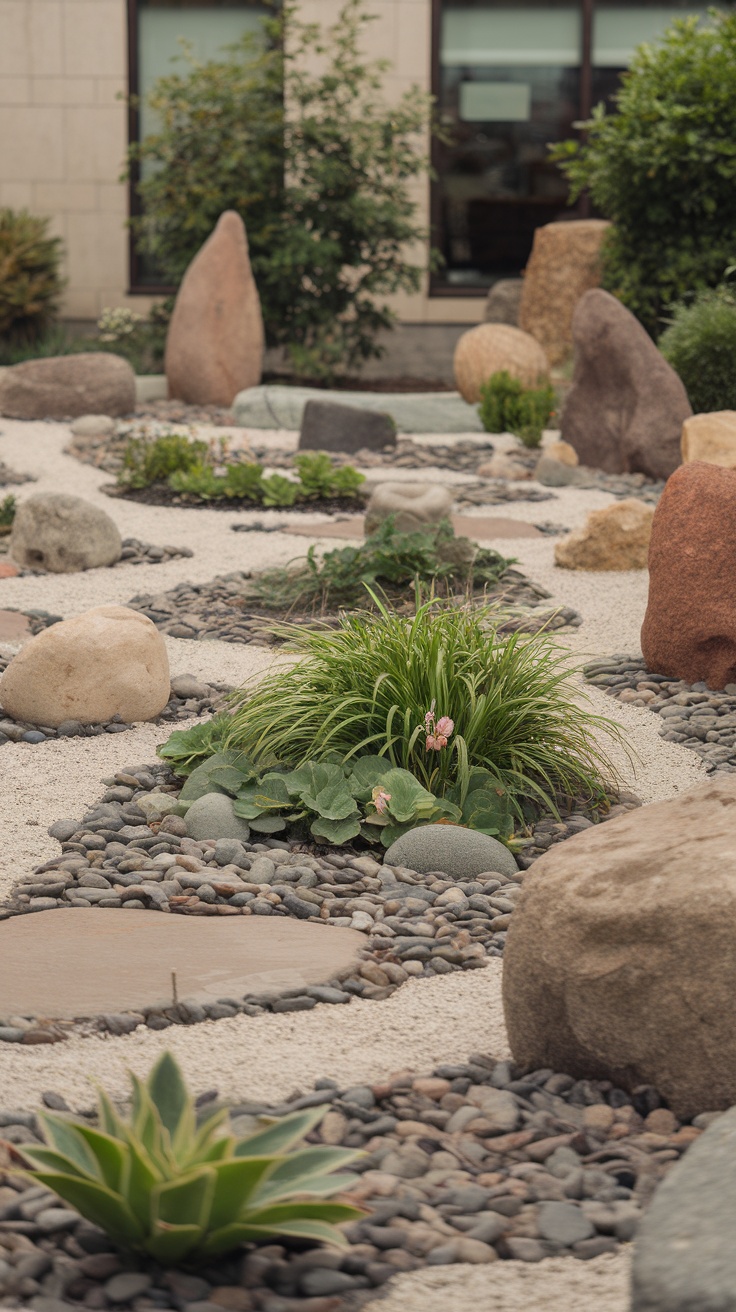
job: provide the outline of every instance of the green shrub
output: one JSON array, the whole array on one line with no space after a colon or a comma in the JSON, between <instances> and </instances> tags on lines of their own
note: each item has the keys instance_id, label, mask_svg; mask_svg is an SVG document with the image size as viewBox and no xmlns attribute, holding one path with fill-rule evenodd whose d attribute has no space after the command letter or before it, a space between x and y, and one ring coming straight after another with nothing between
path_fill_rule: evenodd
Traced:
<instances>
[{"instance_id":1,"label":"green shrub","mask_svg":"<svg viewBox=\"0 0 736 1312\"><path fill-rule=\"evenodd\" d=\"M736 298L731 288L727 287L701 292L689 303L682 303L674 308L670 324L661 337L659 346L662 353L681 378L695 413L722 410L736 410Z\"/></svg>"},{"instance_id":2,"label":"green shrub","mask_svg":"<svg viewBox=\"0 0 736 1312\"><path fill-rule=\"evenodd\" d=\"M47 1147L22 1145L22 1155L34 1169L28 1174L105 1231L121 1249L151 1256L164 1265L208 1260L248 1242L279 1236L341 1245L346 1242L336 1225L365 1215L358 1208L324 1200L351 1186L356 1176L332 1174L356 1159L360 1153L322 1146L295 1148L323 1117L329 1105L296 1112L239 1141L227 1128L228 1111L217 1111L198 1126L194 1103L173 1057L166 1052L155 1064L145 1084L131 1073L133 1100L131 1120L123 1121L102 1089L99 1094L99 1129L85 1121L40 1112Z\"/></svg>"},{"instance_id":3,"label":"green shrub","mask_svg":"<svg viewBox=\"0 0 736 1312\"><path fill-rule=\"evenodd\" d=\"M610 112L602 105L597 106L581 137L555 146L551 156L560 163L571 184L571 202L587 188L596 206L615 225L604 246L604 285L625 303L655 336L664 311L690 291L717 285L736 248L736 211L732 202L736 180L736 97L732 94L736 75L736 12L730 7L722 12L711 10L706 21L694 16L674 22L658 45L643 45L637 50Z\"/></svg>"},{"instance_id":4,"label":"green shrub","mask_svg":"<svg viewBox=\"0 0 736 1312\"><path fill-rule=\"evenodd\" d=\"M0 503L0 535L6 535L11 531L17 507L15 495L9 494Z\"/></svg>"},{"instance_id":5,"label":"green shrub","mask_svg":"<svg viewBox=\"0 0 736 1312\"><path fill-rule=\"evenodd\" d=\"M302 563L295 567L278 567L261 572L253 580L251 594L265 609L286 610L297 607L308 611L340 606L357 606L366 601L366 587L387 590L415 585L431 588L440 586L464 592L488 585L495 585L511 562L492 549L481 548L464 537L456 537L450 521L419 531L407 533L396 530L393 516L389 518L361 544L334 549L318 559L315 547L310 547Z\"/></svg>"},{"instance_id":6,"label":"green shrub","mask_svg":"<svg viewBox=\"0 0 736 1312\"><path fill-rule=\"evenodd\" d=\"M177 283L225 209L237 210L246 224L253 269L261 300L268 345L285 347L296 373L325 379L382 353L375 337L395 320L382 298L398 291L418 291L424 269L408 261L406 251L427 237L417 220L411 182L428 174L426 139L432 99L415 87L389 105L381 98L385 64L364 58L361 49L367 19L360 0L347 0L334 25L326 30L298 21L296 4L286 3L259 36L246 36L219 59L200 63L185 49L186 70L159 78L148 101L160 126L131 152L131 167L148 166L138 188L144 215L133 222L138 241L173 283Z\"/></svg>"},{"instance_id":7,"label":"green shrub","mask_svg":"<svg viewBox=\"0 0 736 1312\"><path fill-rule=\"evenodd\" d=\"M363 756L383 755L393 767L406 770L437 797L465 805L474 769L488 771L520 814L526 798L554 808L556 795L601 800L611 767L595 736L601 729L618 738L616 727L585 710L571 683L568 653L545 634L502 636L495 631L493 613L485 607L442 607L427 601L411 620L380 607L377 614L344 615L337 630L293 630L292 648L303 657L294 666L273 668L256 686L237 695L227 745L263 767L273 763L295 769L308 762L324 760L348 763Z\"/></svg>"},{"instance_id":8,"label":"green shrub","mask_svg":"<svg viewBox=\"0 0 736 1312\"><path fill-rule=\"evenodd\" d=\"M501 371L494 374L481 385L479 415L486 431L494 433L511 433L519 437L525 446L539 447L544 429L548 426L555 410L556 400L554 388L549 384L535 388L526 387L506 371Z\"/></svg>"},{"instance_id":9,"label":"green shrub","mask_svg":"<svg viewBox=\"0 0 736 1312\"><path fill-rule=\"evenodd\" d=\"M0 208L0 337L8 347L28 345L38 341L49 328L57 312L64 283L60 274L61 240L48 235L49 220L31 215L26 210L16 211Z\"/></svg>"},{"instance_id":10,"label":"green shrub","mask_svg":"<svg viewBox=\"0 0 736 1312\"><path fill-rule=\"evenodd\" d=\"M154 483L166 481L174 473L190 471L198 467L209 452L208 444L203 441L193 441L182 435L170 434L156 438L152 441L147 438L132 438L128 441L123 457L123 466L117 480L121 485L136 489L146 488Z\"/></svg>"}]
</instances>

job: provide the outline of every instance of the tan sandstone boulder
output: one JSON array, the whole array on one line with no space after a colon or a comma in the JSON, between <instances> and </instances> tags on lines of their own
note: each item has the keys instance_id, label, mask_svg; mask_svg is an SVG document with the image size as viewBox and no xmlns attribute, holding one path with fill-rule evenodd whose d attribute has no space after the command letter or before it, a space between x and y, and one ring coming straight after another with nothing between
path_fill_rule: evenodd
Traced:
<instances>
[{"instance_id":1,"label":"tan sandstone boulder","mask_svg":"<svg viewBox=\"0 0 736 1312\"><path fill-rule=\"evenodd\" d=\"M565 402L561 419L562 438L574 447L582 464L611 473L640 472L654 479L667 479L680 463L680 442L683 423L692 413L684 386L636 318L613 296L599 288L586 292L578 302L573 318L575 361L572 385Z\"/></svg>"},{"instance_id":2,"label":"tan sandstone boulder","mask_svg":"<svg viewBox=\"0 0 736 1312\"><path fill-rule=\"evenodd\" d=\"M260 301L250 265L247 239L243 221L235 211L226 211L221 215L213 232L188 267L179 289L167 336L165 362L169 396L193 404L230 406L239 391L259 384L263 367L264 335Z\"/></svg>"},{"instance_id":3,"label":"tan sandstone boulder","mask_svg":"<svg viewBox=\"0 0 736 1312\"><path fill-rule=\"evenodd\" d=\"M719 776L686 794L636 810L577 835L543 855L524 878L523 892L512 917L504 953L503 997L509 1040L514 1059L524 1068L561 1070L577 1078L607 1079L628 1091L643 1083L654 1085L680 1120L736 1103L736 1028L732 1021L736 988L736 778Z\"/></svg>"},{"instance_id":4,"label":"tan sandstone boulder","mask_svg":"<svg viewBox=\"0 0 736 1312\"><path fill-rule=\"evenodd\" d=\"M736 468L736 411L721 411L695 415L685 420L682 428L681 445L682 459L684 463L700 461L731 469Z\"/></svg>"},{"instance_id":5,"label":"tan sandstone boulder","mask_svg":"<svg viewBox=\"0 0 736 1312\"><path fill-rule=\"evenodd\" d=\"M376 485L367 505L365 517L365 534L373 533L390 516L394 517L396 530L403 532L413 532L438 523L451 514L453 499L451 491L437 484L388 482Z\"/></svg>"},{"instance_id":6,"label":"tan sandstone boulder","mask_svg":"<svg viewBox=\"0 0 736 1312\"><path fill-rule=\"evenodd\" d=\"M120 534L112 518L103 510L79 497L60 493L41 493L29 497L18 506L13 522L9 553L17 565L57 573L69 573L113 564L120 558L122 547Z\"/></svg>"},{"instance_id":7,"label":"tan sandstone boulder","mask_svg":"<svg viewBox=\"0 0 736 1312\"><path fill-rule=\"evenodd\" d=\"M54 625L30 640L11 661L0 681L0 703L6 713L18 719L55 727L67 720L77 720L84 724L108 722L116 714L128 723L153 719L161 712L169 699L170 679L165 641L148 617L125 607L112 605L99 607Z\"/></svg>"},{"instance_id":8,"label":"tan sandstone boulder","mask_svg":"<svg viewBox=\"0 0 736 1312\"><path fill-rule=\"evenodd\" d=\"M548 457L568 466L573 467L578 466L579 462L578 454L570 444L564 441L559 440L544 448L545 453Z\"/></svg>"},{"instance_id":9,"label":"tan sandstone boulder","mask_svg":"<svg viewBox=\"0 0 736 1312\"><path fill-rule=\"evenodd\" d=\"M461 336L455 349L453 365L457 388L468 403L475 404L480 400L480 386L495 373L505 371L530 388L548 377L549 363L543 349L533 337L517 328L506 324L485 323L472 328Z\"/></svg>"},{"instance_id":10,"label":"tan sandstone boulder","mask_svg":"<svg viewBox=\"0 0 736 1312\"><path fill-rule=\"evenodd\" d=\"M601 571L646 569L654 512L653 507L635 499L631 498L589 513L584 526L558 542L555 548L555 563L562 568Z\"/></svg>"},{"instance_id":11,"label":"tan sandstone boulder","mask_svg":"<svg viewBox=\"0 0 736 1312\"><path fill-rule=\"evenodd\" d=\"M96 413L111 417L133 413L136 402L135 375L129 363L120 357L108 352L91 352L65 356L31 360L0 370L0 414L17 419L66 419Z\"/></svg>"},{"instance_id":12,"label":"tan sandstone boulder","mask_svg":"<svg viewBox=\"0 0 736 1312\"><path fill-rule=\"evenodd\" d=\"M736 574L736 537L733 526L736 515L736 471L704 462L694 462L681 466L668 481L654 515L649 556L649 596L641 634L642 650L649 670L691 683L703 681L716 690L736 681L736 600L733 593Z\"/></svg>"},{"instance_id":13,"label":"tan sandstone boulder","mask_svg":"<svg viewBox=\"0 0 736 1312\"><path fill-rule=\"evenodd\" d=\"M488 460L479 465L476 472L479 477L519 481L531 479L533 474L532 468L523 464L518 460L514 458L514 452L508 453L496 453Z\"/></svg>"},{"instance_id":14,"label":"tan sandstone boulder","mask_svg":"<svg viewBox=\"0 0 736 1312\"><path fill-rule=\"evenodd\" d=\"M572 320L576 304L584 293L600 284L602 243L611 224L606 220L587 219L549 223L536 229L530 258L525 270L519 313L519 326L539 340L552 364L560 364L572 353Z\"/></svg>"}]
</instances>

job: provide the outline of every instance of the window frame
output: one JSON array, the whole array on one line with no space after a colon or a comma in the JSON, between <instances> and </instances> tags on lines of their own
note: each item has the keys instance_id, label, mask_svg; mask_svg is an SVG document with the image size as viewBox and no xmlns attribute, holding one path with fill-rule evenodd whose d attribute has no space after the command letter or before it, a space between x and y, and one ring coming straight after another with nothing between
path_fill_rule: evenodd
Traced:
<instances>
[{"instance_id":1,"label":"window frame","mask_svg":"<svg viewBox=\"0 0 736 1312\"><path fill-rule=\"evenodd\" d=\"M139 140L140 126L140 117L136 101L139 91L138 0L126 0L127 22L128 96L127 128L129 145ZM128 229L128 295L167 296L175 294L177 286L170 284L156 284L143 282L141 278L141 262L133 230L129 222ZM138 161L131 161L129 168L128 191L128 220L141 216L142 208L137 189L140 176Z\"/></svg>"}]
</instances>

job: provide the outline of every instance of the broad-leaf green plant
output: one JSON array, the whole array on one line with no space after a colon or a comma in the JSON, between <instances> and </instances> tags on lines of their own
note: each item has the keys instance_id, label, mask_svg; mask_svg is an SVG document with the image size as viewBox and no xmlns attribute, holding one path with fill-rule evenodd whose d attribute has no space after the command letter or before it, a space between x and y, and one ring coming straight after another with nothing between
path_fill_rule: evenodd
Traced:
<instances>
[{"instance_id":1,"label":"broad-leaf green plant","mask_svg":"<svg viewBox=\"0 0 736 1312\"><path fill-rule=\"evenodd\" d=\"M103 1090L98 1091L99 1125L47 1112L38 1113L47 1145L22 1145L21 1154L31 1167L30 1176L106 1232L121 1249L150 1256L164 1265L208 1261L249 1241L281 1237L339 1245L347 1243L337 1226L364 1215L358 1208L331 1199L352 1186L357 1177L341 1172L361 1154L321 1145L297 1147L328 1111L327 1105L295 1112L240 1140L229 1130L227 1109L218 1110L198 1125L193 1101L174 1058L164 1052L144 1083L131 1072L132 1110L128 1121L119 1115Z\"/></svg>"}]
</instances>

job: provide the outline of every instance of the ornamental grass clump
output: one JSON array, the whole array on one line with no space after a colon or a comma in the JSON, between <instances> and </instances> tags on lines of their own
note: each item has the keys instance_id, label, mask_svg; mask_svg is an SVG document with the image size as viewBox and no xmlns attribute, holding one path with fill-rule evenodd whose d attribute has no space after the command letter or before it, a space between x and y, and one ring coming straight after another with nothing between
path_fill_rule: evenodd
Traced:
<instances>
[{"instance_id":1,"label":"ornamental grass clump","mask_svg":"<svg viewBox=\"0 0 736 1312\"><path fill-rule=\"evenodd\" d=\"M362 1154L321 1145L297 1147L328 1111L328 1105L303 1110L271 1123L243 1140L229 1132L227 1109L218 1110L198 1125L195 1106L173 1056L164 1052L144 1083L131 1073L133 1091L131 1119L119 1117L104 1091L98 1091L99 1125L43 1112L38 1114L48 1146L23 1145L20 1154L33 1168L28 1174L102 1229L122 1250L147 1255L164 1265L209 1260L246 1243L280 1236L340 1245L347 1242L336 1226L364 1215L354 1206L328 1200L356 1183L354 1174L335 1174Z\"/></svg>"},{"instance_id":2,"label":"ornamental grass clump","mask_svg":"<svg viewBox=\"0 0 736 1312\"><path fill-rule=\"evenodd\" d=\"M385 757L393 766L407 771L436 797L449 799L463 809L480 770L501 788L519 819L530 805L554 811L560 798L603 804L614 786L615 772L597 737L602 733L620 739L616 725L586 710L580 691L572 687L568 653L544 633L502 635L497 628L499 614L488 607L443 605L425 600L411 620L390 611L374 596L375 612L343 616L336 631L290 629L291 648L302 657L294 666L276 668L255 686L239 692L226 745L261 765L273 762L294 770L309 761L330 760L348 762L365 755Z\"/></svg>"}]
</instances>

